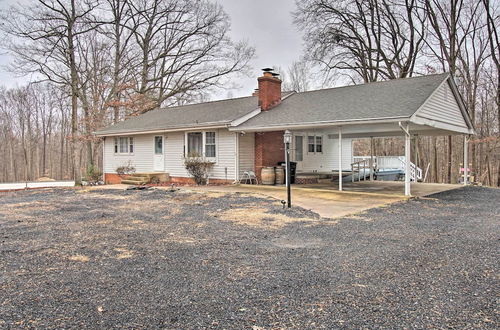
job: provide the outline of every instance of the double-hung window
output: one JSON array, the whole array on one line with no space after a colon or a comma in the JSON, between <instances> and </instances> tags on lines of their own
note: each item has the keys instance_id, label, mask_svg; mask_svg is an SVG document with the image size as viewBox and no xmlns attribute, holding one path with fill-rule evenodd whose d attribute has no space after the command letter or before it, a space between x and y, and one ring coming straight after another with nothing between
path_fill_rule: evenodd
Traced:
<instances>
[{"instance_id":1,"label":"double-hung window","mask_svg":"<svg viewBox=\"0 0 500 330\"><path fill-rule=\"evenodd\" d=\"M216 143L215 132L205 132L205 157L212 158L216 157Z\"/></svg>"},{"instance_id":2,"label":"double-hung window","mask_svg":"<svg viewBox=\"0 0 500 330\"><path fill-rule=\"evenodd\" d=\"M190 132L186 133L186 142L187 150L186 157L202 157L210 159L214 161L217 155L216 138L216 132L212 131L208 131L204 132Z\"/></svg>"},{"instance_id":3,"label":"double-hung window","mask_svg":"<svg viewBox=\"0 0 500 330\"><path fill-rule=\"evenodd\" d=\"M318 135L309 135L308 138L308 153L322 153L323 145L323 140L322 136Z\"/></svg>"},{"instance_id":4,"label":"double-hung window","mask_svg":"<svg viewBox=\"0 0 500 330\"><path fill-rule=\"evenodd\" d=\"M133 154L134 152L134 138L132 137L115 137L114 140L114 153L117 154Z\"/></svg>"}]
</instances>

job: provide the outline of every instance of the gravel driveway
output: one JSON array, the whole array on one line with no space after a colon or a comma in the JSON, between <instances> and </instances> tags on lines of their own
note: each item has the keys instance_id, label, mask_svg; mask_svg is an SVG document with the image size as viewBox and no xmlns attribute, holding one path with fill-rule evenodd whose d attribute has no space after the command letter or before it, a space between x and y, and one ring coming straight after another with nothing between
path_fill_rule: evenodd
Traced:
<instances>
[{"instance_id":1,"label":"gravel driveway","mask_svg":"<svg viewBox=\"0 0 500 330\"><path fill-rule=\"evenodd\" d=\"M414 199L342 219L321 219L314 213L300 209L284 211L276 200L241 194L224 195L165 191L105 191L69 190L35 191L0 194L0 328L218 328L253 329L288 328L446 328L499 328L500 189L469 187L438 194L426 199Z\"/></svg>"}]
</instances>

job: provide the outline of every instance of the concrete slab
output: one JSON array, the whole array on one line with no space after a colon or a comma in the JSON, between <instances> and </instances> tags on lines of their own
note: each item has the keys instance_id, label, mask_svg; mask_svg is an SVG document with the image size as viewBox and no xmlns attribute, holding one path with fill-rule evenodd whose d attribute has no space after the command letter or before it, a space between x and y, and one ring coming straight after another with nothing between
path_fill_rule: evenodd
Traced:
<instances>
[{"instance_id":1,"label":"concrete slab","mask_svg":"<svg viewBox=\"0 0 500 330\"><path fill-rule=\"evenodd\" d=\"M314 211L323 217L335 218L362 212L371 208L383 206L392 203L408 199L403 193L404 186L404 182L366 182L347 183L347 191L339 192L335 186L331 184L292 185L292 206L295 205ZM237 192L258 194L282 200L286 200L286 186L242 185L235 186L213 186L191 187L184 189L207 191L230 192ZM431 184L417 183L412 185L414 196L420 197L443 191L460 188L462 185Z\"/></svg>"},{"instance_id":2,"label":"concrete slab","mask_svg":"<svg viewBox=\"0 0 500 330\"><path fill-rule=\"evenodd\" d=\"M344 191L349 192L376 193L380 193L386 195L404 195L404 182L400 181L360 181L358 182L344 182L343 187ZM444 191L460 188L463 185L453 184L423 183L411 183L411 190L412 196L419 197L427 196L433 194ZM333 190L338 190L338 182L331 182L331 183L300 185L301 188L306 188Z\"/></svg>"},{"instance_id":3,"label":"concrete slab","mask_svg":"<svg viewBox=\"0 0 500 330\"><path fill-rule=\"evenodd\" d=\"M332 218L340 217L360 212L374 207L378 207L387 204L406 199L404 196L395 196L375 194L367 198L366 194L354 193L346 193L324 190L305 188L294 188L292 190L292 206L297 206L314 211L323 217ZM282 200L286 200L286 191L284 186L262 186L240 185L238 186L213 186L189 187L189 189L201 191L234 192L257 194Z\"/></svg>"},{"instance_id":4,"label":"concrete slab","mask_svg":"<svg viewBox=\"0 0 500 330\"><path fill-rule=\"evenodd\" d=\"M403 193L405 182L368 181L364 182L345 183L345 191L339 192L335 183L303 185L292 185L292 206L299 206L313 211L326 218L337 218L361 212L373 208L408 199ZM185 191L191 190L202 192L241 193L256 194L286 201L286 186L243 185L219 186L191 186L179 187ZM411 188L413 196L421 197L447 190L456 189L462 187L461 185L414 183ZM127 189L128 185L108 185L92 187L91 189ZM157 187L161 189L170 189L170 187Z\"/></svg>"}]
</instances>

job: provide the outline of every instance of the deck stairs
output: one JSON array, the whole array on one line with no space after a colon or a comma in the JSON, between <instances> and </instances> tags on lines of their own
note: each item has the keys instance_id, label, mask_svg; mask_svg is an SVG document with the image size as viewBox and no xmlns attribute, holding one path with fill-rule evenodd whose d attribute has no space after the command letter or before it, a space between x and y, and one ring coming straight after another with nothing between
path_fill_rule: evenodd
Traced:
<instances>
[{"instance_id":1,"label":"deck stairs","mask_svg":"<svg viewBox=\"0 0 500 330\"><path fill-rule=\"evenodd\" d=\"M160 173L136 173L129 175L125 176L121 181L122 184L138 185L142 185L150 183L152 183L152 181L158 180L161 182L168 181L169 177L168 173L164 173L162 172Z\"/></svg>"}]
</instances>

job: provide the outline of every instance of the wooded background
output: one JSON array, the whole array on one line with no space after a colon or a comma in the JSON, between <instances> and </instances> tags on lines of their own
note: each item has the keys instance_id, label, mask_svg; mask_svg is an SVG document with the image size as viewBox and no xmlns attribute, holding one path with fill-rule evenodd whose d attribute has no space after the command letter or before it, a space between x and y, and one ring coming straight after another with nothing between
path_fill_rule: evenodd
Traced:
<instances>
[{"instance_id":1,"label":"wooded background","mask_svg":"<svg viewBox=\"0 0 500 330\"><path fill-rule=\"evenodd\" d=\"M230 88L240 75L247 74L255 51L248 43L232 41L228 36L230 21L222 7L213 1L175 0L103 0L65 1L33 0L13 7L1 14L2 45L14 58L8 70L29 77L30 83L18 88L0 88L0 182L34 180L42 176L59 179L80 178L90 166L101 166L101 140L91 134L99 128L158 107L206 101L220 87ZM479 183L500 186L500 54L498 28L500 24L500 0L298 0L293 16L295 25L304 35L304 55L286 70L281 70L284 89L302 91L348 83L355 84L444 72L449 72L454 76L475 126L476 134L470 140L470 165ZM457 182L463 157L463 137L415 137L414 161L424 170L430 164L429 182ZM375 138L375 155L403 155L403 140L395 138ZM356 142L356 155L369 155L369 139Z\"/></svg>"}]
</instances>

